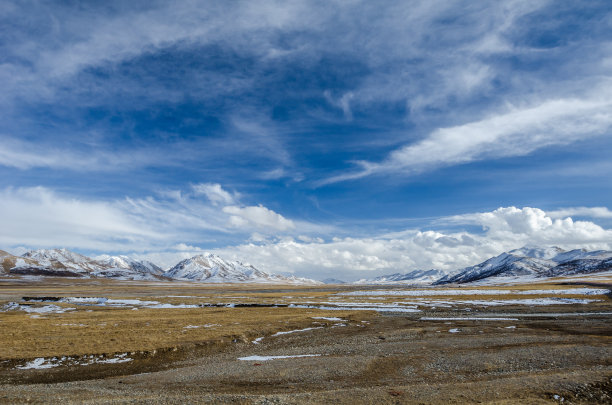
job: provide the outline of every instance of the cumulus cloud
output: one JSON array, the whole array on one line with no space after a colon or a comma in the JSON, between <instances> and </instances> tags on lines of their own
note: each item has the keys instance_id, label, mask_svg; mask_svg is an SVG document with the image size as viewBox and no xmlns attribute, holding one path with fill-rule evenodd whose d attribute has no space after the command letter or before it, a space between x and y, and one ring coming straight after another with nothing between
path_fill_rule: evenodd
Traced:
<instances>
[{"instance_id":1,"label":"cumulus cloud","mask_svg":"<svg viewBox=\"0 0 612 405\"><path fill-rule=\"evenodd\" d=\"M261 205L256 206L249 206L245 207L231 206L227 206L223 208L223 212L230 214L229 222L231 226L239 228L251 227L272 229L280 231L283 231L295 228L295 224L281 215Z\"/></svg>"},{"instance_id":2,"label":"cumulus cloud","mask_svg":"<svg viewBox=\"0 0 612 405\"><path fill-rule=\"evenodd\" d=\"M502 252L527 245L540 246L558 246L565 248L612 249L612 231L590 221L580 221L560 214L564 212L608 218L610 212L606 207L560 209L549 213L537 208L502 207L489 212L470 213L443 218L431 224L448 230L411 229L368 237L332 237L339 229L310 226L311 234L303 234L309 224L291 220L263 206L216 206L185 195L170 199L147 198L100 201L77 199L40 187L30 188L11 188L0 190L0 221L3 231L0 235L0 246L7 248L23 246L38 247L67 247L86 251L131 252L167 267L182 259L204 252L203 244L211 244L210 235L238 233L251 242L235 246L226 242L225 247L210 250L228 258L250 262L264 270L276 272L291 272L307 276L323 278L331 276L352 279L393 272L435 268L450 270L472 265ZM472 230L473 226L481 227L481 231Z\"/></svg>"},{"instance_id":3,"label":"cumulus cloud","mask_svg":"<svg viewBox=\"0 0 612 405\"><path fill-rule=\"evenodd\" d=\"M192 186L193 190L196 195L205 195L212 203L216 205L221 204L230 205L235 203L235 196L230 193L222 188L220 184L216 183L200 183Z\"/></svg>"},{"instance_id":4,"label":"cumulus cloud","mask_svg":"<svg viewBox=\"0 0 612 405\"><path fill-rule=\"evenodd\" d=\"M326 242L298 238L257 244L252 243L216 250L221 255L246 260L262 268L273 271L291 271L322 278L330 276L354 278L420 269L434 268L448 270L458 269L478 263L500 253L527 245L538 246L558 246L564 248L612 249L612 231L589 221L575 221L569 217L554 219L541 209L531 208L502 207L493 211L460 215L444 218L439 223L461 227L475 225L482 227L482 232L454 231L410 230L366 238L333 238Z\"/></svg>"}]
</instances>

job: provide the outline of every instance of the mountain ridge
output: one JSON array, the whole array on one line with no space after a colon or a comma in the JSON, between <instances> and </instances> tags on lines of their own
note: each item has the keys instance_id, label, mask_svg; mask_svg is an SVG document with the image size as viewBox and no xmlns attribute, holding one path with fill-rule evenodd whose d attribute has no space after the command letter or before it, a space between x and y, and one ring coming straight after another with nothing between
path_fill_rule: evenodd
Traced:
<instances>
[{"instance_id":1,"label":"mountain ridge","mask_svg":"<svg viewBox=\"0 0 612 405\"><path fill-rule=\"evenodd\" d=\"M313 280L291 276L289 277L275 274L271 274L257 269L254 266L237 261L227 261L216 255L211 253L205 253L183 260L165 272L164 275L169 278L182 280L203 281L211 283L222 283L230 281L235 282L270 283L307 284L319 284Z\"/></svg>"},{"instance_id":2,"label":"mountain ridge","mask_svg":"<svg viewBox=\"0 0 612 405\"><path fill-rule=\"evenodd\" d=\"M211 283L258 283L281 284L323 284L312 279L268 273L249 264L238 261L229 261L211 253L200 254L183 260L165 271L153 263L145 260L139 260L123 255L115 256L103 255L92 258L64 249L37 249L18 256L0 250L0 276L19 276L24 275L121 279L126 280L152 280L167 281L178 280ZM453 283L458 284L477 282L506 282L513 278L525 281L554 277L612 271L612 251L579 249L567 250L554 247L524 247L504 252L477 264L453 271L432 269L428 270L417 270L380 276L373 279L362 279L352 283L358 285L378 285L433 286Z\"/></svg>"},{"instance_id":3,"label":"mountain ridge","mask_svg":"<svg viewBox=\"0 0 612 405\"><path fill-rule=\"evenodd\" d=\"M264 272L251 265L236 261L228 261L216 255L209 253L194 256L183 260L171 268L165 271L150 261L134 259L128 256L121 255L117 256L103 255L91 258L63 248L61 249L44 249L32 250L19 257L0 250L0 275L24 275L93 278L109 278L127 280L149 280L170 281L174 280L193 281L211 283L258 283L281 284L321 284L315 280L292 276L286 276Z\"/></svg>"},{"instance_id":4,"label":"mountain ridge","mask_svg":"<svg viewBox=\"0 0 612 405\"><path fill-rule=\"evenodd\" d=\"M448 271L438 270L415 270L404 273L397 273L380 276L373 279L362 279L352 284L389 285L412 285L416 286L439 285L454 283L460 284L486 280L493 281L497 280L501 282L511 278L538 279L579 274L587 274L612 270L612 251L579 249L567 250L554 246L550 247L540 247L526 246L521 248L511 250L490 258L480 263L460 269Z\"/></svg>"}]
</instances>

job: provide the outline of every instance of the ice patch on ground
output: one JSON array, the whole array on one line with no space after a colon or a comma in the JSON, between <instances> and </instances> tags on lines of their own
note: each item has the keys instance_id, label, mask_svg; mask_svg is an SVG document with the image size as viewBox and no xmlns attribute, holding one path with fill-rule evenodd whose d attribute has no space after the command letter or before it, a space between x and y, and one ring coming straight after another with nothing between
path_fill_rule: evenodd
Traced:
<instances>
[{"instance_id":1,"label":"ice patch on ground","mask_svg":"<svg viewBox=\"0 0 612 405\"><path fill-rule=\"evenodd\" d=\"M330 321L337 321L346 322L346 320L336 317L310 317L313 319L323 320Z\"/></svg>"},{"instance_id":2,"label":"ice patch on ground","mask_svg":"<svg viewBox=\"0 0 612 405\"><path fill-rule=\"evenodd\" d=\"M27 305L22 305L15 302L9 302L3 306L0 310L0 312L15 311L23 311L29 313L43 314L52 313L63 313L69 311L76 310L76 308L68 308L62 307L55 305L46 305L39 307Z\"/></svg>"},{"instance_id":3,"label":"ice patch on ground","mask_svg":"<svg viewBox=\"0 0 612 405\"><path fill-rule=\"evenodd\" d=\"M203 325L188 325L183 328L185 329L189 329L204 328L208 328L216 326L223 326L219 324L205 324Z\"/></svg>"},{"instance_id":4,"label":"ice patch on ground","mask_svg":"<svg viewBox=\"0 0 612 405\"><path fill-rule=\"evenodd\" d=\"M255 356L242 357L238 358L238 360L245 361L266 361L278 359L296 358L311 357L315 357L322 356L319 354L307 354L305 355L295 355L273 356L263 356L253 355Z\"/></svg>"},{"instance_id":5,"label":"ice patch on ground","mask_svg":"<svg viewBox=\"0 0 612 405\"><path fill-rule=\"evenodd\" d=\"M270 336L270 337L274 337L283 335L296 333L308 331L317 329L321 329L325 327L320 326L322 327L311 327L297 330L283 331L277 332L271 335ZM254 344L258 344L266 337L258 337L251 342Z\"/></svg>"},{"instance_id":6,"label":"ice patch on ground","mask_svg":"<svg viewBox=\"0 0 612 405\"><path fill-rule=\"evenodd\" d=\"M427 321L464 321L462 320L471 321L518 321L518 318L489 317L421 317L420 320Z\"/></svg>"},{"instance_id":7,"label":"ice patch on ground","mask_svg":"<svg viewBox=\"0 0 612 405\"><path fill-rule=\"evenodd\" d=\"M273 337L288 334L290 334L307 331L324 328L322 327L308 327L310 328L306 328L297 330L285 331L277 332L270 337Z\"/></svg>"},{"instance_id":8,"label":"ice patch on ground","mask_svg":"<svg viewBox=\"0 0 612 405\"><path fill-rule=\"evenodd\" d=\"M98 359L94 359L94 361L88 364L100 363L105 364L112 364L128 362L129 362L134 360L128 357L127 358L127 353L119 355L116 356L116 357L108 359L104 359L100 360Z\"/></svg>"},{"instance_id":9,"label":"ice patch on ground","mask_svg":"<svg viewBox=\"0 0 612 405\"><path fill-rule=\"evenodd\" d=\"M164 309L170 309L189 308L197 308L200 306L193 304L181 304L157 303L159 304L150 305L146 305L147 308Z\"/></svg>"},{"instance_id":10,"label":"ice patch on ground","mask_svg":"<svg viewBox=\"0 0 612 405\"><path fill-rule=\"evenodd\" d=\"M46 358L37 358L21 366L16 366L16 369L20 369L24 370L31 369L44 369L57 367L66 365L67 366L73 366L77 365L82 366L86 366L94 364L112 364L123 363L133 361L133 359L128 357L128 353L121 353L109 358L105 357L102 355L87 355L72 357L68 357L64 356L60 358L56 357Z\"/></svg>"},{"instance_id":11,"label":"ice patch on ground","mask_svg":"<svg viewBox=\"0 0 612 405\"><path fill-rule=\"evenodd\" d=\"M450 296L473 295L566 295L605 295L610 293L611 291L607 289L578 288L572 289L525 290L463 289L434 289L412 290L385 290L357 291L337 293L337 295L346 296L383 296L387 295L408 296Z\"/></svg>"},{"instance_id":12,"label":"ice patch on ground","mask_svg":"<svg viewBox=\"0 0 612 405\"><path fill-rule=\"evenodd\" d=\"M45 369L50 368L57 367L61 364L57 364L51 363L52 359L46 360L48 359L42 358L37 358L22 366L18 366L15 368L24 370L29 369Z\"/></svg>"},{"instance_id":13,"label":"ice patch on ground","mask_svg":"<svg viewBox=\"0 0 612 405\"><path fill-rule=\"evenodd\" d=\"M379 306L351 306L350 307L351 303L330 303L337 306L316 305L296 304L291 304L287 306L290 308L306 308L311 309L330 310L352 310L356 311L361 310L367 311L390 312L400 312L404 313L411 312L421 312L421 310L415 308L411 308L403 307L395 305Z\"/></svg>"},{"instance_id":14,"label":"ice patch on ground","mask_svg":"<svg viewBox=\"0 0 612 405\"><path fill-rule=\"evenodd\" d=\"M584 304L602 301L595 299L561 298L557 297L551 297L549 298L535 298L515 299L493 300L455 300L451 301L441 300L428 300L401 302L400 304L429 307L451 307L459 305L493 306L516 305L540 306L553 305Z\"/></svg>"}]
</instances>

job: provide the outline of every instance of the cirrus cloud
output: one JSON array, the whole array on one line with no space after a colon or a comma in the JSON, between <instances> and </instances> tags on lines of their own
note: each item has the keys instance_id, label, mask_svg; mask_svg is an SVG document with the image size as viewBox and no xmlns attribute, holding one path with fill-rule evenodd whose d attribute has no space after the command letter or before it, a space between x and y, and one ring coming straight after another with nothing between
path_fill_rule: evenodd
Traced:
<instances>
[{"instance_id":1,"label":"cirrus cloud","mask_svg":"<svg viewBox=\"0 0 612 405\"><path fill-rule=\"evenodd\" d=\"M432 169L487 159L526 155L539 149L555 145L565 145L596 136L611 136L612 120L612 89L609 82L602 82L595 93L583 98L552 99L529 107L509 107L506 111L481 120L447 128L437 129L418 142L404 146L392 152L380 163L365 161L356 162L363 167L360 171L338 175L319 182L320 185L361 178L375 174L392 172L396 173L413 174Z\"/></svg>"}]
</instances>

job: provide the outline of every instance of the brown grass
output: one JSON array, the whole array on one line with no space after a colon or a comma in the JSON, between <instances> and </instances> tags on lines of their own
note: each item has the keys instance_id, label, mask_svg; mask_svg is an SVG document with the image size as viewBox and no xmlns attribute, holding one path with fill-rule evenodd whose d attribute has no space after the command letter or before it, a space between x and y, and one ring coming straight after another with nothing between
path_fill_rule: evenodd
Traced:
<instances>
[{"instance_id":1,"label":"brown grass","mask_svg":"<svg viewBox=\"0 0 612 405\"><path fill-rule=\"evenodd\" d=\"M17 359L26 358L143 351L200 343L208 341L225 342L234 340L245 341L261 336L267 336L278 331L299 329L314 325L311 316L337 316L337 312L287 308L205 308L183 309L144 309L134 310L93 307L91 312L80 310L34 318L22 312L3 313L0 331L0 359ZM362 312L358 313L342 313L344 319L362 320L369 315ZM198 328L186 329L188 325L202 326ZM216 326L202 327L207 324Z\"/></svg>"},{"instance_id":2,"label":"brown grass","mask_svg":"<svg viewBox=\"0 0 612 405\"><path fill-rule=\"evenodd\" d=\"M328 311L300 308L189 308L165 309L143 308L139 309L85 306L52 302L33 304L37 306L51 304L78 309L60 314L42 314L38 317L19 311L0 312L0 360L28 359L36 357L73 356L88 354L110 354L120 352L146 351L213 342L249 341L257 337L270 335L278 331L299 329L314 325L313 316L341 317L353 321L360 321L376 316L372 311ZM254 285L205 285L188 283L128 282L111 280L47 279L40 282L28 282L0 281L0 307L9 301L20 302L23 296L80 296L142 299L176 304L225 303L238 302L271 304L275 303L326 302L332 297L342 297L341 302L387 302L429 300L459 301L470 300L491 300L541 298L555 296L554 289L579 287L549 283L535 285L488 287L466 287L479 290L496 289L525 290L532 289L550 289L550 293L534 295L480 295L409 297L395 296L336 296L337 292L364 289L360 286L323 286L317 287ZM608 302L610 298L603 296L562 295L566 298L594 298ZM200 328L186 329L190 324ZM380 289L391 288L382 285ZM216 326L201 327L207 324Z\"/></svg>"}]
</instances>

